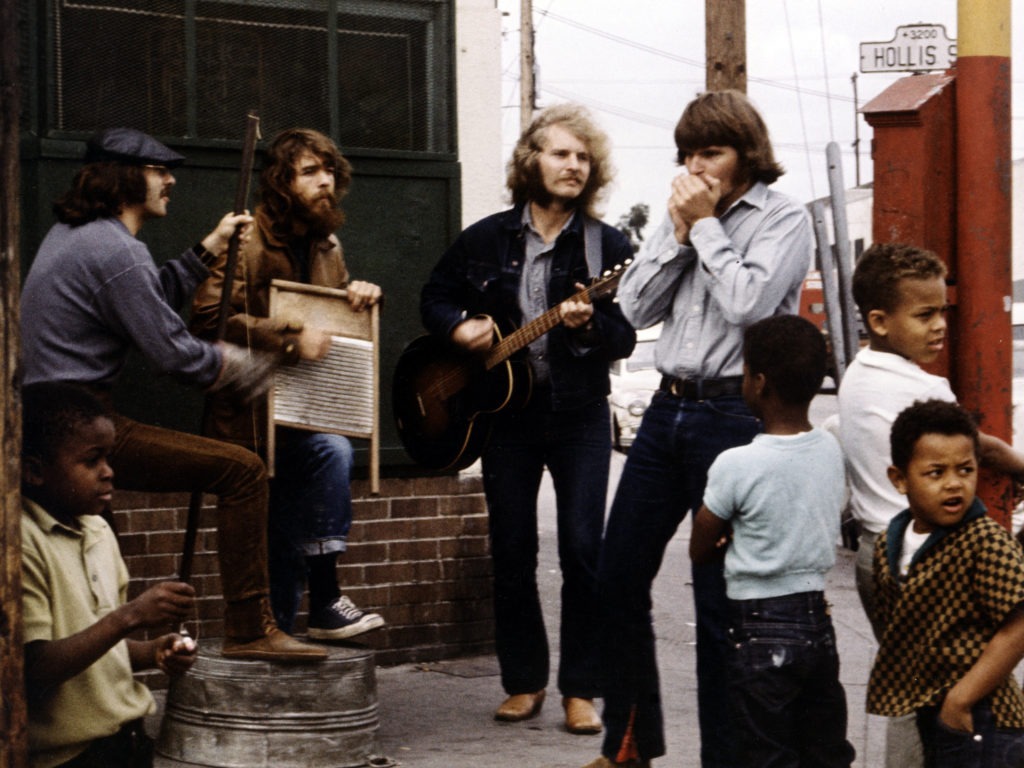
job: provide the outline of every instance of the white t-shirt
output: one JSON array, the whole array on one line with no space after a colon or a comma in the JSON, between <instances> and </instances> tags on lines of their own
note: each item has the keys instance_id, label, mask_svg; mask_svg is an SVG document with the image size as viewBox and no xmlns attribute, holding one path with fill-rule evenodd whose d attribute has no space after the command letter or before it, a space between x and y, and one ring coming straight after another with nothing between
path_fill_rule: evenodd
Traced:
<instances>
[{"instance_id":1,"label":"white t-shirt","mask_svg":"<svg viewBox=\"0 0 1024 768\"><path fill-rule=\"evenodd\" d=\"M906 498L896 490L888 478L887 471L891 462L889 441L891 426L900 412L915 402L933 399L957 402L946 378L928 373L911 361L895 354L865 348L860 351L842 379L838 395L839 415L839 437L845 455L850 491L850 511L867 532L878 534L884 531L892 517L907 507Z\"/></svg>"},{"instance_id":2,"label":"white t-shirt","mask_svg":"<svg viewBox=\"0 0 1024 768\"><path fill-rule=\"evenodd\" d=\"M900 555L899 566L899 574L901 578L907 576L912 559L927 540L932 532L916 533L914 529L913 521L907 527L905 532Z\"/></svg>"}]
</instances>

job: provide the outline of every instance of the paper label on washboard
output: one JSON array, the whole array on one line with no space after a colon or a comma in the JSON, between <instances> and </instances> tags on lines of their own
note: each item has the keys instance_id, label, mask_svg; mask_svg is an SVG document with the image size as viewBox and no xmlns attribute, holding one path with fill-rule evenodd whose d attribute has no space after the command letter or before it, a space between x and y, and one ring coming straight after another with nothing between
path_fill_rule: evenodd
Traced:
<instances>
[{"instance_id":1,"label":"paper label on washboard","mask_svg":"<svg viewBox=\"0 0 1024 768\"><path fill-rule=\"evenodd\" d=\"M322 361L300 361L297 365L280 367L275 373L274 406L274 421L350 433L371 433L373 429L373 344L369 341L337 336L331 336L330 352Z\"/></svg>"}]
</instances>

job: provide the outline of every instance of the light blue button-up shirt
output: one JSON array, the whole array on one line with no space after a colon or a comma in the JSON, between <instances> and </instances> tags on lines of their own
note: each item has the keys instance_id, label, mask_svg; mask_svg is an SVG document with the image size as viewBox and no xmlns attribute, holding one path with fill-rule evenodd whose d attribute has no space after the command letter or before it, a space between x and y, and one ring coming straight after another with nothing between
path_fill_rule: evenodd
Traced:
<instances>
[{"instance_id":1,"label":"light blue button-up shirt","mask_svg":"<svg viewBox=\"0 0 1024 768\"><path fill-rule=\"evenodd\" d=\"M674 237L674 226L668 213L624 274L617 294L623 314L635 328L646 328L663 321L664 325L655 350L655 365L662 374L683 378L714 378L742 375L742 341L744 328L765 317L798 313L801 285L813 261L812 229L807 211L798 203L758 181L719 218L699 219L689 232L690 245L680 245Z\"/></svg>"},{"instance_id":2,"label":"light blue button-up shirt","mask_svg":"<svg viewBox=\"0 0 1024 768\"><path fill-rule=\"evenodd\" d=\"M551 256L555 246L556 238L547 243L533 225L530 204L523 206L522 218L524 235L524 262L520 286L520 303L523 325L545 313L549 309L547 293L551 275L552 261ZM529 345L529 358L533 372L535 383L546 383L551 379L547 354L548 335L544 333ZM574 217L574 213L565 223L559 235L569 227Z\"/></svg>"}]
</instances>

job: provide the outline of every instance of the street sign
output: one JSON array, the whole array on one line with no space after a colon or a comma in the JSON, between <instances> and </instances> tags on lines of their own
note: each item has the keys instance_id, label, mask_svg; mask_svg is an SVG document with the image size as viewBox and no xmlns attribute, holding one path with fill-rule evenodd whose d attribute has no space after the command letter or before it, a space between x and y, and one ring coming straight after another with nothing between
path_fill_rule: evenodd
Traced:
<instances>
[{"instance_id":1,"label":"street sign","mask_svg":"<svg viewBox=\"0 0 1024 768\"><path fill-rule=\"evenodd\" d=\"M886 42L866 42L860 44L860 71L864 73L905 71L912 72L923 72L948 69L954 65L957 53L956 41L948 38L943 24L911 24L897 27L893 39Z\"/></svg>"}]
</instances>

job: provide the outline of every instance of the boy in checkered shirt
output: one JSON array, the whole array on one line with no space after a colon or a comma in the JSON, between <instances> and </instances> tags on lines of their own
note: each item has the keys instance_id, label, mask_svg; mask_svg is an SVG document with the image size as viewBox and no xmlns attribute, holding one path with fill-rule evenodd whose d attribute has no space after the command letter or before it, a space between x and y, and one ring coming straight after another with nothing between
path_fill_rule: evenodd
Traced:
<instances>
[{"instance_id":1,"label":"boy in checkered shirt","mask_svg":"<svg viewBox=\"0 0 1024 768\"><path fill-rule=\"evenodd\" d=\"M868 687L867 708L871 713L893 717L915 713L924 748L926 768L967 765L982 768L1024 765L1024 695L1011 673L1024 655L1024 552L1005 529L986 515L985 507L976 497L979 437L973 418L961 407L945 400L918 402L901 412L894 422L890 440L892 463L887 474L898 491L906 495L909 508L898 514L877 541L874 552L875 593L873 622L884 627Z\"/></svg>"}]
</instances>

